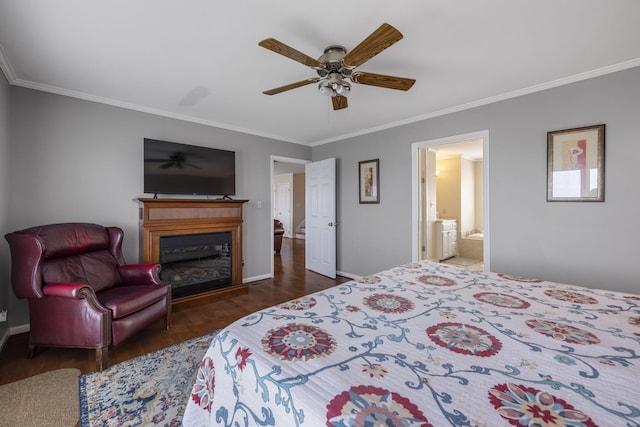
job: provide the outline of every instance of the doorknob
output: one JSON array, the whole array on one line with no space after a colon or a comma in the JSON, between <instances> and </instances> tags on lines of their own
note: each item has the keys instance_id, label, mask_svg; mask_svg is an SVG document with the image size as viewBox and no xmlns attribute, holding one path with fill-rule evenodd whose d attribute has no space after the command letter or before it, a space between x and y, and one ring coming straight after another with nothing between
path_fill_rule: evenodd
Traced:
<instances>
[{"instance_id":1,"label":"doorknob","mask_svg":"<svg viewBox=\"0 0 640 427\"><path fill-rule=\"evenodd\" d=\"M337 226L337 223L333 222L329 222L328 225L328 226L332 227Z\"/></svg>"}]
</instances>

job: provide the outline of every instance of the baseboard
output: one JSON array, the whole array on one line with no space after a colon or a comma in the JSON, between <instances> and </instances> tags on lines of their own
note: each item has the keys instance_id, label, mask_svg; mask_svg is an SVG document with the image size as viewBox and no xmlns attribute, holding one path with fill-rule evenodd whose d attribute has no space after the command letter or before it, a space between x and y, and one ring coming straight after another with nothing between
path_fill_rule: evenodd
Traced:
<instances>
[{"instance_id":1,"label":"baseboard","mask_svg":"<svg viewBox=\"0 0 640 427\"><path fill-rule=\"evenodd\" d=\"M2 336L0 336L0 352L3 350L4 346L6 343L10 334L9 333L8 329L6 330L4 330Z\"/></svg>"},{"instance_id":2,"label":"baseboard","mask_svg":"<svg viewBox=\"0 0 640 427\"><path fill-rule=\"evenodd\" d=\"M15 335L26 332L30 331L30 324L23 324L25 325L20 325L12 327L7 328L4 332L0 338L0 351L2 351L8 339L11 335Z\"/></svg>"},{"instance_id":3,"label":"baseboard","mask_svg":"<svg viewBox=\"0 0 640 427\"><path fill-rule=\"evenodd\" d=\"M9 335L15 335L27 332L31 331L30 330L30 324L25 324L12 327L9 328Z\"/></svg>"},{"instance_id":4,"label":"baseboard","mask_svg":"<svg viewBox=\"0 0 640 427\"><path fill-rule=\"evenodd\" d=\"M251 277L247 277L243 278L243 284L247 284L249 283L267 279L269 279L273 278L273 275L269 274L263 274L265 275L260 275ZM344 272L338 271L336 271L336 274L340 276L348 278L354 280L359 280L362 276L358 276Z\"/></svg>"},{"instance_id":5,"label":"baseboard","mask_svg":"<svg viewBox=\"0 0 640 427\"><path fill-rule=\"evenodd\" d=\"M353 280L357 280L361 279L361 276L359 276L344 272L340 271L337 271L336 274L340 276L348 278Z\"/></svg>"},{"instance_id":6,"label":"baseboard","mask_svg":"<svg viewBox=\"0 0 640 427\"><path fill-rule=\"evenodd\" d=\"M245 284L257 281L273 278L273 275L269 274L265 274L263 275L255 276L251 277L247 277L243 278L243 284Z\"/></svg>"}]
</instances>

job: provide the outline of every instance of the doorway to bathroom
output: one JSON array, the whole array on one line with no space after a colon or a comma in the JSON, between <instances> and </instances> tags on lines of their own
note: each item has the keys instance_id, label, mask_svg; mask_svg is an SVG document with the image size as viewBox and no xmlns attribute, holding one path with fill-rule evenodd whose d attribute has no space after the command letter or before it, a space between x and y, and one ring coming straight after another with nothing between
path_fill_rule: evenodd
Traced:
<instances>
[{"instance_id":1,"label":"doorway to bathroom","mask_svg":"<svg viewBox=\"0 0 640 427\"><path fill-rule=\"evenodd\" d=\"M413 217L412 250L413 260L434 260L468 268L489 270L489 226L488 207L489 203L488 168L488 130L416 143L412 147Z\"/></svg>"}]
</instances>

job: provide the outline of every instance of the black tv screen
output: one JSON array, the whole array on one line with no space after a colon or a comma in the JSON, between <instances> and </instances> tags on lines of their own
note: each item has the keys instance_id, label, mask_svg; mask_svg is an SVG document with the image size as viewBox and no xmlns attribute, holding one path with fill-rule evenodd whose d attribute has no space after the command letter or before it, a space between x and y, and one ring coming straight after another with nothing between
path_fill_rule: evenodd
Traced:
<instances>
[{"instance_id":1,"label":"black tv screen","mask_svg":"<svg viewBox=\"0 0 640 427\"><path fill-rule=\"evenodd\" d=\"M215 195L226 196L235 195L235 152L231 151L144 138L144 193L207 195Z\"/></svg>"}]
</instances>

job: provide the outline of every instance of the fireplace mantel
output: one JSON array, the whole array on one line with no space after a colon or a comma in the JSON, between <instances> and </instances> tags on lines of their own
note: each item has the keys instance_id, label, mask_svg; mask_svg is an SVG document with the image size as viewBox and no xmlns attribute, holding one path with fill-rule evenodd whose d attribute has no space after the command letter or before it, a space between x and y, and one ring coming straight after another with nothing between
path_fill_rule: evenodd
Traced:
<instances>
[{"instance_id":1,"label":"fireplace mantel","mask_svg":"<svg viewBox=\"0 0 640 427\"><path fill-rule=\"evenodd\" d=\"M208 301L248 292L248 287L242 282L242 271L243 261L242 240L243 204L249 200L178 199L138 198L141 205L140 212L140 243L140 256L143 263L159 263L160 257L159 249L160 237L215 232L232 232L232 281L231 286L221 289L207 291L199 294L175 299L173 304Z\"/></svg>"}]
</instances>

